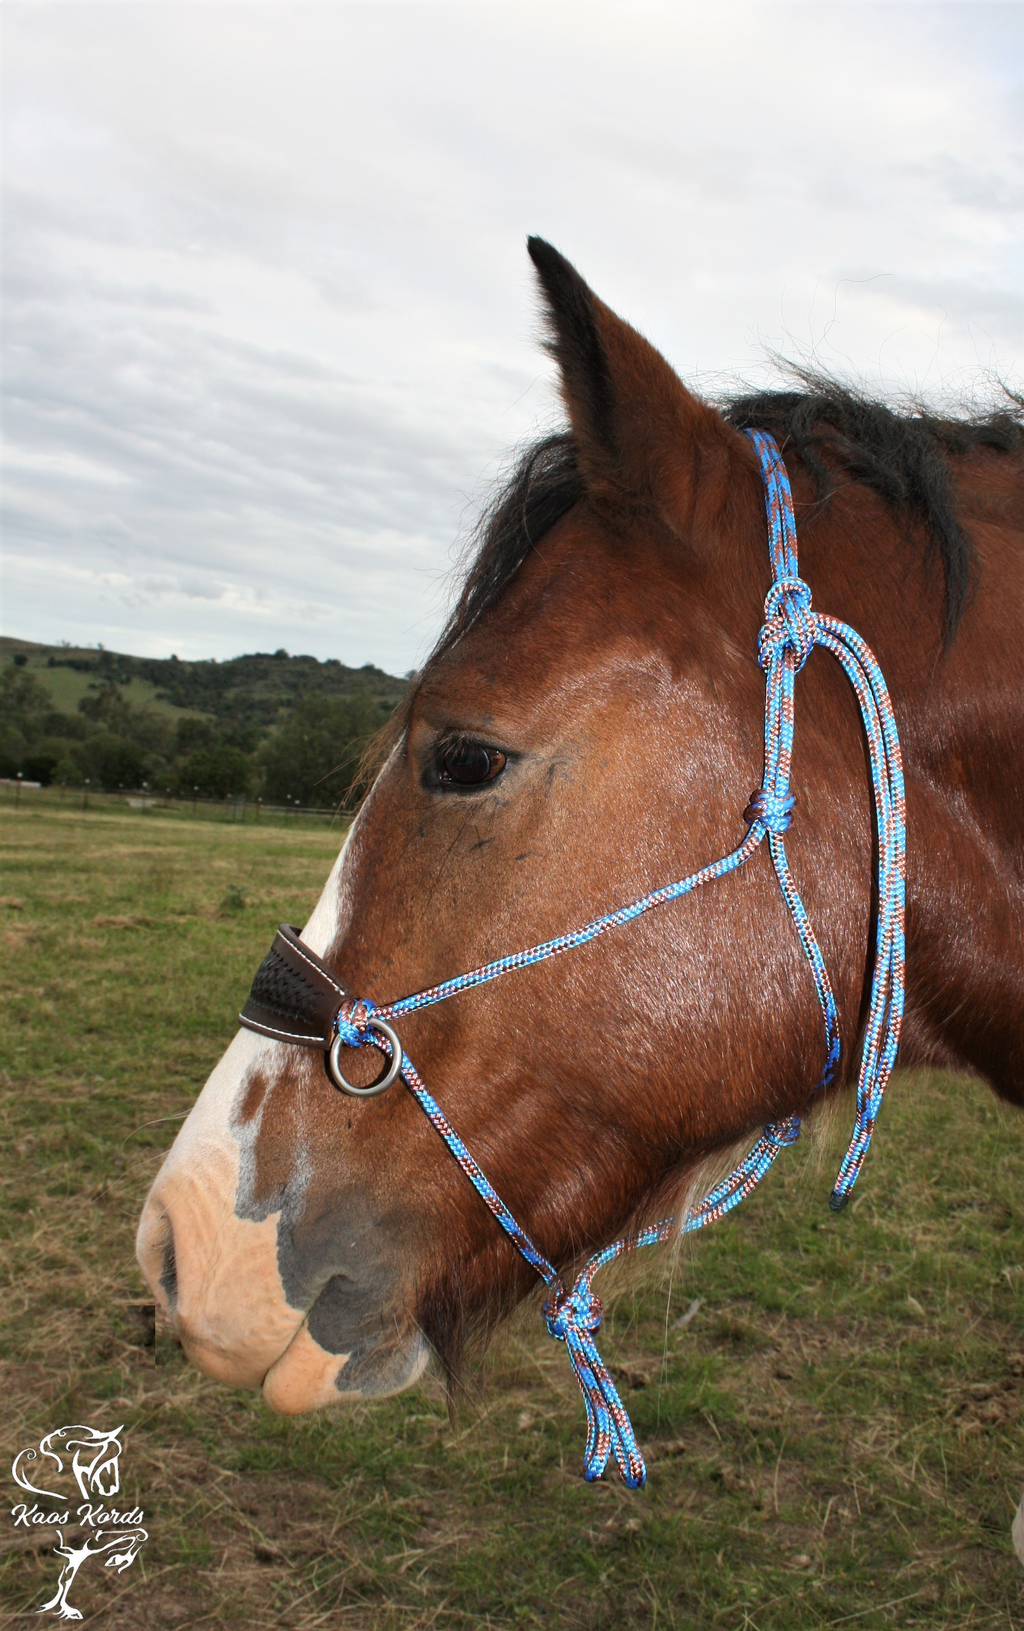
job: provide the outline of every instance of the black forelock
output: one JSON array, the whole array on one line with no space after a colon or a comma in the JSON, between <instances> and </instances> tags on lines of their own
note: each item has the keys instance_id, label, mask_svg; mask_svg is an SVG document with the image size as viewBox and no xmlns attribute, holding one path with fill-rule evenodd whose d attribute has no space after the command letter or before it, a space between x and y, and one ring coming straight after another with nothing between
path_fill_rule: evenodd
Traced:
<instances>
[{"instance_id":1,"label":"black forelock","mask_svg":"<svg viewBox=\"0 0 1024 1631\"><path fill-rule=\"evenodd\" d=\"M548 436L527 448L497 491L477 526L475 550L470 558L458 600L432 654L432 660L452 648L501 594L541 538L585 495L572 436L567 431Z\"/></svg>"}]
</instances>

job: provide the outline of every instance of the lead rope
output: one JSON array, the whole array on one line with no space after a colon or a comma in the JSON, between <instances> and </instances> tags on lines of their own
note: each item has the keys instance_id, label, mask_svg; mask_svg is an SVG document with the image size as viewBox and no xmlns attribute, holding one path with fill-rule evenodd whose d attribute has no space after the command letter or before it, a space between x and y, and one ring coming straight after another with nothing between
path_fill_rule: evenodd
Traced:
<instances>
[{"instance_id":1,"label":"lead rope","mask_svg":"<svg viewBox=\"0 0 1024 1631\"><path fill-rule=\"evenodd\" d=\"M506 974L575 949L711 881L740 869L766 838L778 882L811 970L824 1021L826 1063L814 1093L832 1082L841 1056L837 1011L821 952L789 868L784 841L794 803L789 784L794 728L794 680L815 645L825 646L839 660L857 696L868 742L878 840L878 904L871 1000L861 1059L854 1130L828 1203L836 1212L846 1205L869 1146L882 1098L895 1062L904 1005L905 802L900 748L888 690L873 653L849 625L811 610L811 590L798 574L796 527L788 475L775 441L763 431L748 429L763 474L773 575L758 643L758 660L766 675L764 778L743 814L750 830L736 850L691 875L580 928L379 1008L367 1000L345 999L336 1028L346 1046L374 1045L390 1056L388 1039L367 1027L371 1016L389 1022ZM453 1128L403 1050L401 1074L406 1085L503 1230L550 1289L543 1311L550 1334L565 1343L588 1415L583 1477L591 1482L602 1475L612 1455L627 1487L643 1487L647 1472L626 1411L593 1339L602 1321L602 1305L591 1285L596 1272L622 1254L700 1229L722 1218L761 1182L780 1151L800 1137L799 1116L768 1125L750 1152L680 1223L670 1217L592 1256L570 1290L512 1215Z\"/></svg>"}]
</instances>

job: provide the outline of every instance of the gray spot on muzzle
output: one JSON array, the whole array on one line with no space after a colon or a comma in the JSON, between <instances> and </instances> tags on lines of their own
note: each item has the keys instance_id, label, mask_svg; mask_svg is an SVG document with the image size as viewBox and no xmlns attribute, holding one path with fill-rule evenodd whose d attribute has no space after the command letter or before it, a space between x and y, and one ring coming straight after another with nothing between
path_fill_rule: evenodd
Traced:
<instances>
[{"instance_id":1,"label":"gray spot on muzzle","mask_svg":"<svg viewBox=\"0 0 1024 1631\"><path fill-rule=\"evenodd\" d=\"M309 1311L307 1322L310 1334L320 1347L332 1354L352 1353L370 1334L367 1329L369 1311L367 1295L345 1274L337 1274L330 1279Z\"/></svg>"},{"instance_id":2,"label":"gray spot on muzzle","mask_svg":"<svg viewBox=\"0 0 1024 1631\"><path fill-rule=\"evenodd\" d=\"M365 1343L357 1345L336 1377L335 1386L339 1393L358 1392L364 1397L387 1396L400 1392L408 1384L420 1352L421 1343L401 1344L394 1340L389 1345Z\"/></svg>"},{"instance_id":3,"label":"gray spot on muzzle","mask_svg":"<svg viewBox=\"0 0 1024 1631\"><path fill-rule=\"evenodd\" d=\"M345 1275L336 1275L328 1283L309 1312L307 1322L310 1335L324 1351L336 1354L348 1353L348 1360L338 1373L335 1384L339 1392L358 1392L367 1397L399 1391L406 1384L418 1345L414 1342L410 1348L410 1331L399 1332L394 1321L376 1309L371 1310L364 1292Z\"/></svg>"},{"instance_id":4,"label":"gray spot on muzzle","mask_svg":"<svg viewBox=\"0 0 1024 1631\"><path fill-rule=\"evenodd\" d=\"M234 1123L231 1130L239 1145L239 1173L234 1214L258 1223L278 1212L277 1263L287 1305L309 1315L310 1335L328 1353L353 1353L357 1347L367 1349L395 1343L394 1307L402 1282L400 1264L410 1256L402 1241L392 1237L368 1209L367 1197L353 1188L340 1187L335 1193L322 1192L313 1155L297 1142L289 1176L260 1190L256 1149L262 1120L262 1106L259 1115L247 1124Z\"/></svg>"}]
</instances>

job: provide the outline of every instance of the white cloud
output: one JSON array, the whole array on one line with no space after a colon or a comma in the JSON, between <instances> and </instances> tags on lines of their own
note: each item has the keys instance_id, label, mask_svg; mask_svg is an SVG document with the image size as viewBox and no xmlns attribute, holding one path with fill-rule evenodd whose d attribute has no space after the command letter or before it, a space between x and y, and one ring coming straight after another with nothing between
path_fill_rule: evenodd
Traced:
<instances>
[{"instance_id":1,"label":"white cloud","mask_svg":"<svg viewBox=\"0 0 1024 1631\"><path fill-rule=\"evenodd\" d=\"M96 641L127 650L216 656L277 645L405 670L437 629L451 547L506 450L555 413L548 366L539 353L524 236L539 230L571 256L600 293L659 343L679 369L713 387L727 374L762 379L769 345L882 388L942 394L973 389L980 370L1013 371L1021 342L1018 6L922 5L454 4L17 5L5 5L5 629L33 638Z\"/></svg>"}]
</instances>

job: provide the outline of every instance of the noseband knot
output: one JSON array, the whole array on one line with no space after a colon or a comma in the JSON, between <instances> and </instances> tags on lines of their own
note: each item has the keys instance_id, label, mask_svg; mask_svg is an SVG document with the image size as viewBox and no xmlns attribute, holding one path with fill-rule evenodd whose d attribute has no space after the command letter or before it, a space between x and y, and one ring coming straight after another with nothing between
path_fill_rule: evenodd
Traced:
<instances>
[{"instance_id":1,"label":"noseband knot","mask_svg":"<svg viewBox=\"0 0 1024 1631\"><path fill-rule=\"evenodd\" d=\"M543 1306L543 1312L550 1335L565 1342L571 1334L594 1333L600 1328L603 1316L603 1306L599 1297L584 1283L578 1282L570 1292L559 1282L552 1295Z\"/></svg>"},{"instance_id":2,"label":"noseband knot","mask_svg":"<svg viewBox=\"0 0 1024 1631\"><path fill-rule=\"evenodd\" d=\"M764 604L765 622L758 635L758 661L764 671L768 672L773 661L782 656L788 649L796 659L795 672L802 667L815 644L814 614L811 609L811 591L806 582L798 577L777 579L769 591Z\"/></svg>"},{"instance_id":3,"label":"noseband knot","mask_svg":"<svg viewBox=\"0 0 1024 1631\"><path fill-rule=\"evenodd\" d=\"M780 835L790 827L792 810L795 804L795 797L790 794L776 795L766 788L762 788L751 795L750 802L743 814L743 819L750 824L759 821L769 833Z\"/></svg>"},{"instance_id":4,"label":"noseband knot","mask_svg":"<svg viewBox=\"0 0 1024 1631\"><path fill-rule=\"evenodd\" d=\"M374 1036L369 1027L369 1022L376 1009L374 1003L368 999L346 998L341 1004L336 1023L336 1035L346 1047L356 1048L374 1042Z\"/></svg>"},{"instance_id":5,"label":"noseband knot","mask_svg":"<svg viewBox=\"0 0 1024 1631\"><path fill-rule=\"evenodd\" d=\"M401 1042L393 1028L380 1017L376 1006L371 1000L345 997L338 1009L334 1024L334 1037L325 1059L329 1077L339 1089L358 1098L374 1097L385 1091L400 1074L404 1057ZM379 1079L365 1087L348 1082L341 1067L340 1056L343 1047L358 1048L367 1045L375 1047L385 1056L385 1067Z\"/></svg>"}]
</instances>

